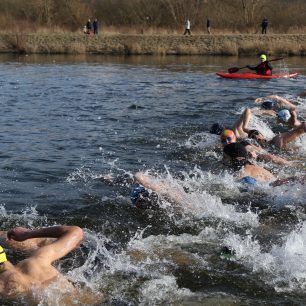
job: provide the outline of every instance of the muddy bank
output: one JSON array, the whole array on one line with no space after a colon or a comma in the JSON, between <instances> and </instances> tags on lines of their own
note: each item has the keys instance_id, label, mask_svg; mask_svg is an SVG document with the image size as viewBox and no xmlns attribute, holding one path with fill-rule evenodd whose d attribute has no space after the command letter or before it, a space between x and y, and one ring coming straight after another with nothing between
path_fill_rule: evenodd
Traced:
<instances>
[{"instance_id":1,"label":"muddy bank","mask_svg":"<svg viewBox=\"0 0 306 306\"><path fill-rule=\"evenodd\" d=\"M193 35L189 36L177 35L128 35L118 34L114 35L106 34L100 34L91 38L81 33L39 34L18 34L0 34L0 52L5 53L18 53L63 54L81 54L85 53L102 54L124 54L185 55L254 55L263 52L273 55L295 55L306 56L306 34L301 35L283 34L261 35L256 34L250 35Z\"/></svg>"}]
</instances>

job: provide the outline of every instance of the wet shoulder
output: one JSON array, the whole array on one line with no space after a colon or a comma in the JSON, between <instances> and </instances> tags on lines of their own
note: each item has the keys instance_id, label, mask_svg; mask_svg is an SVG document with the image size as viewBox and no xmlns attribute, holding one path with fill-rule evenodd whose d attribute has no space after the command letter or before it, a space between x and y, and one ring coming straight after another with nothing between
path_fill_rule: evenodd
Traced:
<instances>
[{"instance_id":1,"label":"wet shoulder","mask_svg":"<svg viewBox=\"0 0 306 306\"><path fill-rule=\"evenodd\" d=\"M22 261L16 266L22 274L23 276L33 283L41 284L44 283L48 283L55 279L57 276L58 278L59 273L53 266L35 258L29 258Z\"/></svg>"}]
</instances>

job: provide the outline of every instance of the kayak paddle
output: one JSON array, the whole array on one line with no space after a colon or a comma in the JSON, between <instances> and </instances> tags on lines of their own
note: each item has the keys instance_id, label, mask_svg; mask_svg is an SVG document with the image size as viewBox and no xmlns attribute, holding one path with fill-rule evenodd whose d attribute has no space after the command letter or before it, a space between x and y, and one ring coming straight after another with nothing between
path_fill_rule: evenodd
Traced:
<instances>
[{"instance_id":1,"label":"kayak paddle","mask_svg":"<svg viewBox=\"0 0 306 306\"><path fill-rule=\"evenodd\" d=\"M228 69L228 73L233 74L231 73L235 73L242 69L247 68L247 66L242 66L244 67L233 67ZM282 60L283 58L282 56L281 58L277 58L269 60L268 60L269 62L274 61Z\"/></svg>"}]
</instances>

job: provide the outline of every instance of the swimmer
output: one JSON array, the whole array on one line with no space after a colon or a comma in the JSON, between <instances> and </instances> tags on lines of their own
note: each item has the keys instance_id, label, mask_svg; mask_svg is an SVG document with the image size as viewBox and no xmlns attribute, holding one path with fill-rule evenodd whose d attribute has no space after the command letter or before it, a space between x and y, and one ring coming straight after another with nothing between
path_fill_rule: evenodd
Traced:
<instances>
[{"instance_id":1,"label":"swimmer","mask_svg":"<svg viewBox=\"0 0 306 306\"><path fill-rule=\"evenodd\" d=\"M306 122L302 122L300 126L299 127L287 132L281 133L275 136L270 140L269 141L265 139L265 138L257 129L249 130L248 134L248 138L250 138L256 140L261 146L265 146L270 145L280 149L282 149L286 148L289 143L295 140L300 136L306 133Z\"/></svg>"},{"instance_id":2,"label":"swimmer","mask_svg":"<svg viewBox=\"0 0 306 306\"><path fill-rule=\"evenodd\" d=\"M76 226L56 226L46 228L34 229L33 230L21 227L17 227L12 229L7 232L0 232L0 241L2 245L0 248L0 296L3 298L12 299L25 298L32 301L45 294L48 286L56 284L56 288L63 294L63 300L61 305L72 305L77 299L80 303L88 305L88 303L92 304L97 302L97 296L87 293L82 296L80 290L75 288L51 263L62 258L78 247L83 238L83 230ZM3 247L25 252L30 256L14 265L10 262Z\"/></svg>"},{"instance_id":3,"label":"swimmer","mask_svg":"<svg viewBox=\"0 0 306 306\"><path fill-rule=\"evenodd\" d=\"M264 183L268 183L273 187L285 184L292 182L298 182L304 184L306 180L306 176L296 177L292 177L281 179L276 179L273 174L269 171L260 166L254 164L248 160L248 154L245 148L239 143L232 143L225 146L223 150L223 160L224 164L232 167L236 171L240 171L238 173L241 183L251 185L255 187L257 182Z\"/></svg>"},{"instance_id":4,"label":"swimmer","mask_svg":"<svg viewBox=\"0 0 306 306\"><path fill-rule=\"evenodd\" d=\"M248 153L249 158L251 158L255 160L266 162L271 162L278 165L289 165L292 163L274 154L269 153L260 146L256 141L252 143L252 139L249 140L243 140L239 142L238 143L242 144L244 146ZM235 134L233 131L229 130L224 130L224 131L220 136L221 142L223 146L224 146L231 143L236 143L236 139Z\"/></svg>"},{"instance_id":5,"label":"swimmer","mask_svg":"<svg viewBox=\"0 0 306 306\"><path fill-rule=\"evenodd\" d=\"M135 179L140 185L146 189L149 189L159 195L165 198L171 202L176 204L180 206L188 206L187 202L188 203L190 199L187 192L185 191L183 187L177 185L175 186L171 185L167 180L158 180L144 173L140 172L139 172L134 175Z\"/></svg>"},{"instance_id":6,"label":"swimmer","mask_svg":"<svg viewBox=\"0 0 306 306\"><path fill-rule=\"evenodd\" d=\"M237 121L231 130L234 132L236 138L243 138L247 137L247 127L248 127L251 115L250 109L246 108ZM226 129L222 124L218 123L214 123L211 127L210 129L210 133L213 134L221 135L224 130L226 130Z\"/></svg>"},{"instance_id":7,"label":"swimmer","mask_svg":"<svg viewBox=\"0 0 306 306\"><path fill-rule=\"evenodd\" d=\"M282 97L276 95L272 95L264 98L257 98L255 101L256 104L260 104L260 109L252 109L252 112L259 114L264 113L277 117L277 122L287 125L290 127L295 128L300 127L301 123L298 119L296 110L296 106L286 99Z\"/></svg>"},{"instance_id":8,"label":"swimmer","mask_svg":"<svg viewBox=\"0 0 306 306\"><path fill-rule=\"evenodd\" d=\"M262 167L255 164L249 161L248 156L248 152L242 144L238 143L232 143L226 145L223 149L223 160L224 164L231 166L234 170L239 171L239 176L241 179L245 177L251 177L262 183L274 181L275 179L272 173Z\"/></svg>"},{"instance_id":9,"label":"swimmer","mask_svg":"<svg viewBox=\"0 0 306 306\"><path fill-rule=\"evenodd\" d=\"M255 104L259 104L263 109L274 110L275 114L278 110L282 109L295 110L296 110L296 105L295 105L288 100L282 97L275 95L270 95L262 98L258 98L255 100Z\"/></svg>"},{"instance_id":10,"label":"swimmer","mask_svg":"<svg viewBox=\"0 0 306 306\"><path fill-rule=\"evenodd\" d=\"M132 187L130 197L132 204L134 204L137 208L144 209L158 209L159 207L158 196L155 192L151 192L148 190L142 185L138 183L135 183Z\"/></svg>"},{"instance_id":11,"label":"swimmer","mask_svg":"<svg viewBox=\"0 0 306 306\"><path fill-rule=\"evenodd\" d=\"M300 120L298 120L296 111L294 110L290 110L290 111L286 109L281 109L277 114L277 122L288 126L292 128L296 128L300 126L302 124Z\"/></svg>"}]
</instances>

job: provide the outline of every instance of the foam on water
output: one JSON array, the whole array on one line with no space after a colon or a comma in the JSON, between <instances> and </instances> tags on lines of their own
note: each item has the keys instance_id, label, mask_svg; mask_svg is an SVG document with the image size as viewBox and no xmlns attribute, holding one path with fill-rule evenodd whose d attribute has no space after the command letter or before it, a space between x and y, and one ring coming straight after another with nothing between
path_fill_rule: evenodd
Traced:
<instances>
[{"instance_id":1,"label":"foam on water","mask_svg":"<svg viewBox=\"0 0 306 306\"><path fill-rule=\"evenodd\" d=\"M262 247L256 239L250 234L243 237L234 233L230 233L225 237L224 241L236 251L235 259L247 266L252 270L252 273L258 274L262 280L279 292L305 291L306 287L306 223L305 221L300 224L285 237L280 245L274 244L269 252L263 252Z\"/></svg>"},{"instance_id":2,"label":"foam on water","mask_svg":"<svg viewBox=\"0 0 306 306\"><path fill-rule=\"evenodd\" d=\"M285 185L279 186L272 188L268 188L270 189L266 191L272 196L272 205L277 205L275 206L281 207L285 205L305 205L306 194L306 190L305 185L297 182L294 183L287 184Z\"/></svg>"},{"instance_id":3,"label":"foam on water","mask_svg":"<svg viewBox=\"0 0 306 306\"><path fill-rule=\"evenodd\" d=\"M252 115L250 119L250 124L249 129L255 129L259 131L265 138L270 139L274 137L275 135L269 126L263 119L258 117L259 116Z\"/></svg>"},{"instance_id":4,"label":"foam on water","mask_svg":"<svg viewBox=\"0 0 306 306\"><path fill-rule=\"evenodd\" d=\"M196 168L190 179L190 174L185 177L184 181L173 178L169 172L166 177L156 175L155 177L150 176L150 179L157 183L165 186L165 196L169 195L175 195L174 199L178 204L177 206L179 210L184 212L186 218L192 217L197 219L206 218L217 218L232 222L253 226L257 226L258 222L257 215L250 211L243 213L238 212L236 207L222 202L221 198L219 196L213 195L209 192L211 186L218 184L224 192L226 190L231 191L234 189L239 192L237 185L234 181L233 176L225 175L222 177L203 172ZM185 192L186 188L189 192Z\"/></svg>"},{"instance_id":5,"label":"foam on water","mask_svg":"<svg viewBox=\"0 0 306 306\"><path fill-rule=\"evenodd\" d=\"M197 148L202 149L213 148L220 145L220 136L218 135L213 134L205 132L201 132L203 133L196 133L190 136L185 143L185 146L189 148Z\"/></svg>"}]
</instances>

